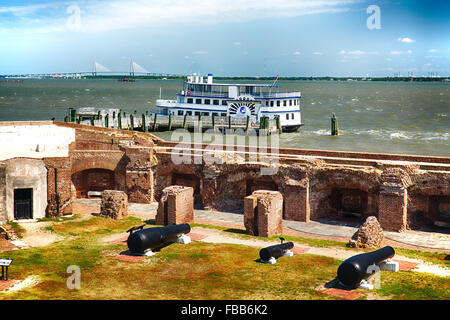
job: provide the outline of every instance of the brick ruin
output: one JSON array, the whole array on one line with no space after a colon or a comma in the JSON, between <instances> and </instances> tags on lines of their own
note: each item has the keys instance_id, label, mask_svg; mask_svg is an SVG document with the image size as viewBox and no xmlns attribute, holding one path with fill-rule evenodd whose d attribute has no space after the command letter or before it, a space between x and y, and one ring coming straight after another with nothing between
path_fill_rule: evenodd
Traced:
<instances>
[{"instance_id":1,"label":"brick ruin","mask_svg":"<svg viewBox=\"0 0 450 320\"><path fill-rule=\"evenodd\" d=\"M164 189L158 206L156 218L156 224L165 226L186 223L190 223L194 221L194 189L190 187L174 185Z\"/></svg>"},{"instance_id":2,"label":"brick ruin","mask_svg":"<svg viewBox=\"0 0 450 320\"><path fill-rule=\"evenodd\" d=\"M251 195L244 198L244 223L247 234L264 237L269 237L282 234L282 221L283 201L283 197L281 193L277 191L263 190L256 190Z\"/></svg>"},{"instance_id":3,"label":"brick ruin","mask_svg":"<svg viewBox=\"0 0 450 320\"><path fill-rule=\"evenodd\" d=\"M280 158L277 164L268 164L263 161L246 162L245 157L231 156L232 161L214 164L195 161L184 164L174 164L171 156L176 143L166 142L148 133L136 132L57 122L48 122L55 126L69 128L75 131L75 139L69 146L68 157L45 157L36 161L43 164L41 173L46 181L46 202L45 215L51 217L69 213L71 199L87 197L90 191L118 190L126 193L129 202L140 203L160 202L164 188L175 185L193 188L194 207L224 211L244 210L244 198L251 195L256 190L278 191L283 197L282 215L284 219L297 221L351 219L363 222L369 216L375 216L384 230L401 231L439 224L443 226L450 224L450 158L418 156L374 154L330 151L286 149L279 149ZM11 213L7 213L7 183L0 183L0 221L10 220ZM8 179L8 173L18 158L0 161L0 182ZM269 166L276 168L273 175L263 175L260 170ZM192 150L191 146L182 146L187 150ZM31 162L25 165L36 165Z\"/></svg>"}]
</instances>

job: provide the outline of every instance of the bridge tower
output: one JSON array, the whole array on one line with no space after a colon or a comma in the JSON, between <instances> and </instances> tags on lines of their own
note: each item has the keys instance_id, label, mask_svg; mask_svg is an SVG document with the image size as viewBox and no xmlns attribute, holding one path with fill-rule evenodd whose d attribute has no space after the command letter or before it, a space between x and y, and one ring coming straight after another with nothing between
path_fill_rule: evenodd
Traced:
<instances>
[{"instance_id":1,"label":"bridge tower","mask_svg":"<svg viewBox=\"0 0 450 320\"><path fill-rule=\"evenodd\" d=\"M92 74L94 77L97 76L97 69L96 67L97 63L94 59L93 65Z\"/></svg>"},{"instance_id":2,"label":"bridge tower","mask_svg":"<svg viewBox=\"0 0 450 320\"><path fill-rule=\"evenodd\" d=\"M131 59L130 68L130 76L133 77L135 76L134 63L133 59L132 61Z\"/></svg>"}]
</instances>

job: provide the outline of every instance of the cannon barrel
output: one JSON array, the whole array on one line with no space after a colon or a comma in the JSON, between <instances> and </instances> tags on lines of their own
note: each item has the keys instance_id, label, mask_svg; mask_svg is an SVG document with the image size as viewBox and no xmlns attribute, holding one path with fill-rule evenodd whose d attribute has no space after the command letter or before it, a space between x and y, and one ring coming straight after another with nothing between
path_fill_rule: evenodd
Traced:
<instances>
[{"instance_id":1,"label":"cannon barrel","mask_svg":"<svg viewBox=\"0 0 450 320\"><path fill-rule=\"evenodd\" d=\"M267 261L272 257L277 258L283 255L284 251L288 250L293 248L294 246L293 242L285 242L280 244L271 246L261 249L259 253L260 257L263 261Z\"/></svg>"},{"instance_id":2,"label":"cannon barrel","mask_svg":"<svg viewBox=\"0 0 450 320\"><path fill-rule=\"evenodd\" d=\"M339 281L343 284L349 287L355 287L360 284L362 280L371 274L367 274L367 270L371 265L375 264L377 265L384 260L392 258L395 254L394 250L391 246L387 246L380 249L372 252L360 254L354 256L349 258L342 263L339 267L337 273Z\"/></svg>"},{"instance_id":3,"label":"cannon barrel","mask_svg":"<svg viewBox=\"0 0 450 320\"><path fill-rule=\"evenodd\" d=\"M127 244L130 251L134 252L143 253L145 252L145 250L158 248L166 243L175 239L182 234L186 234L190 232L191 229L189 224L185 223L187 224L182 224L163 227L156 227L144 229L135 232L130 234L127 240Z\"/></svg>"}]
</instances>

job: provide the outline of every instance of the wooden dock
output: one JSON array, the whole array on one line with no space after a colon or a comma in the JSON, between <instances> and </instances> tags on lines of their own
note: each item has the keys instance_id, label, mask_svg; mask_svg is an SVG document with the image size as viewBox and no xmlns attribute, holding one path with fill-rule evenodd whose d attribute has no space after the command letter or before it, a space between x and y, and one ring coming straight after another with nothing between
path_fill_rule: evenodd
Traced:
<instances>
[{"instance_id":1,"label":"wooden dock","mask_svg":"<svg viewBox=\"0 0 450 320\"><path fill-rule=\"evenodd\" d=\"M156 113L148 113L139 115L136 113L127 113L119 109L106 109L84 108L77 109L69 108L69 113L64 120L65 122L126 130L146 132L156 132L171 131L179 129L183 129L192 132L204 132L211 129L215 132L225 133L229 130L235 133L253 131L260 135L269 135L273 133L281 133L281 128L279 119L270 119L267 117L251 117L215 116L190 116L164 115Z\"/></svg>"}]
</instances>

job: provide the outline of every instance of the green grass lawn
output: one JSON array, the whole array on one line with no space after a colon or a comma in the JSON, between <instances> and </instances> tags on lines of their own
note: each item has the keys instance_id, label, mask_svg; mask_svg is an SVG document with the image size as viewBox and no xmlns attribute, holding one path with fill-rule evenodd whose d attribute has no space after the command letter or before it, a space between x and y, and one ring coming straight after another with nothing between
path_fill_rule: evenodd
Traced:
<instances>
[{"instance_id":1,"label":"green grass lawn","mask_svg":"<svg viewBox=\"0 0 450 320\"><path fill-rule=\"evenodd\" d=\"M187 245L173 244L164 248L154 256L146 257L144 261L136 263L121 261L114 258L121 252L127 249L125 245L101 242L100 238L116 233L123 232L132 226L143 224L140 219L130 217L117 221L99 217L93 217L88 220L78 221L55 221L48 229L66 238L45 247L3 252L1 256L15 259L10 269L10 279L22 279L32 275L38 275L41 281L36 285L13 293L0 293L0 299L221 299L339 299L322 293L319 287L333 280L341 261L331 258L308 254L280 258L275 265L258 263L259 248L240 245L193 242ZM413 272L403 272L393 273L381 271L381 289L373 291L357 289L364 300L369 294L394 299L449 299L450 279ZM81 290L69 290L65 284L70 275L66 271L69 265L78 265L81 270ZM291 241L310 241L290 237ZM326 242L320 242L315 245L326 246ZM339 242L328 245L340 246ZM250 236L233 233L246 238ZM429 259L439 259L433 256Z\"/></svg>"}]
</instances>

